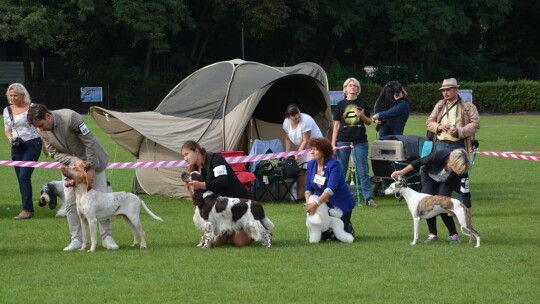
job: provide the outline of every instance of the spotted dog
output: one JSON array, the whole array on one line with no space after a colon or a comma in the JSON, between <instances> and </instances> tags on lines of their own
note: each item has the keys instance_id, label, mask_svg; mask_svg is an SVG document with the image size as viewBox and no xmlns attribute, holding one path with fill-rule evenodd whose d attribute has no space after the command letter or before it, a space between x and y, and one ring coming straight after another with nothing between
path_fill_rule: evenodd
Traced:
<instances>
[{"instance_id":1,"label":"spotted dog","mask_svg":"<svg viewBox=\"0 0 540 304\"><path fill-rule=\"evenodd\" d=\"M459 200L444 196L436 195L430 195L417 192L407 186L405 180L401 179L391 184L385 191L385 195L394 194L401 194L405 199L413 219L414 229L414 238L410 245L415 245L419 237L419 223L421 218L431 218L442 213L446 213L453 216L459 223L462 232L469 237L469 243L471 243L473 234L476 239L476 247L480 247L480 235L473 227L469 225L467 209Z\"/></svg>"},{"instance_id":2,"label":"spotted dog","mask_svg":"<svg viewBox=\"0 0 540 304\"><path fill-rule=\"evenodd\" d=\"M56 217L66 217L67 213L65 204L64 203L65 199L64 190L64 181L51 181L45 184L44 184L40 191L39 204L40 208L48 205L51 210L56 208L58 203L58 199L62 200L60 209L56 212ZM112 188L109 181L107 181L107 188L108 192L112 192Z\"/></svg>"},{"instance_id":3,"label":"spotted dog","mask_svg":"<svg viewBox=\"0 0 540 304\"><path fill-rule=\"evenodd\" d=\"M272 248L272 236L271 231L275 226L267 216L266 218L262 205L258 202L253 200L224 197L207 190L195 190L190 187L188 187L192 194L193 203L196 207L193 219L194 223L203 233L200 242L198 246L204 248L210 248L218 236L235 231L247 233L251 238L257 241L262 241L262 246L268 248ZM197 170L190 173L184 171L180 177L186 184L191 181L204 181L203 176Z\"/></svg>"},{"instance_id":4,"label":"spotted dog","mask_svg":"<svg viewBox=\"0 0 540 304\"><path fill-rule=\"evenodd\" d=\"M76 198L77 211L81 220L82 240L82 245L81 250L85 250L87 243L87 231L90 230L91 246L89 252L94 252L97 244L97 223L115 215L123 217L126 223L130 228L132 232L134 240L131 247L138 245L138 236L141 236L140 248L143 249L147 247L145 233L140 222L140 206L153 218L159 221L163 220L154 214L139 197L132 193L122 192L104 193L93 189L89 190L87 185L86 172L82 169L63 166L61 169L63 175L67 177L65 187L73 186Z\"/></svg>"}]
</instances>

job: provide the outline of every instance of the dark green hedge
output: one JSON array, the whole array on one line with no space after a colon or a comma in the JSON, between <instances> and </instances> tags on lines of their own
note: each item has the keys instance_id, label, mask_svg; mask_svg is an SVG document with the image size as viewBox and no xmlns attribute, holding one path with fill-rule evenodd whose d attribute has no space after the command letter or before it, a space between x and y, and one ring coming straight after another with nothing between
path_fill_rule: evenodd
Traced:
<instances>
[{"instance_id":1,"label":"dark green hedge","mask_svg":"<svg viewBox=\"0 0 540 304\"><path fill-rule=\"evenodd\" d=\"M540 112L540 82L536 81L506 81L503 80L494 82L460 82L460 89L472 89L473 101L480 113L497 113L501 114L523 112ZM442 95L439 90L441 83L422 83L418 84L412 84L405 86L411 102L411 112L429 113L438 100L442 99ZM377 98L382 87L375 84L362 84L362 91L361 95L369 101L370 105L373 105ZM338 87L333 90L340 90Z\"/></svg>"}]
</instances>

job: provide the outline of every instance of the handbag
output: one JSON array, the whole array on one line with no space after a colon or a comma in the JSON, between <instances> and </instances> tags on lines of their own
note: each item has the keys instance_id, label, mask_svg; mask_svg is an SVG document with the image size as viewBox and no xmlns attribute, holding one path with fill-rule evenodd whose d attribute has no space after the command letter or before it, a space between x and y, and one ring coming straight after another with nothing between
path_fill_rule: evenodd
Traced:
<instances>
[{"instance_id":1,"label":"handbag","mask_svg":"<svg viewBox=\"0 0 540 304\"><path fill-rule=\"evenodd\" d=\"M283 177L286 178L291 178L295 177L300 174L300 168L294 157L295 156L290 156L286 158L283 164Z\"/></svg>"}]
</instances>

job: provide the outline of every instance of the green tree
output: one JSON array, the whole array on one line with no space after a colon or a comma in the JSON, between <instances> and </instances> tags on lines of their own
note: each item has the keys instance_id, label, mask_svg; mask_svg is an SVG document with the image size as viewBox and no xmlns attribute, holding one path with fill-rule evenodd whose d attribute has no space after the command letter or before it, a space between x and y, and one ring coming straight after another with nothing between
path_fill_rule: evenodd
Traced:
<instances>
[{"instance_id":1,"label":"green tree","mask_svg":"<svg viewBox=\"0 0 540 304\"><path fill-rule=\"evenodd\" d=\"M47 6L38 1L25 0L21 1L0 1L0 39L7 41L12 40L21 42L22 47L21 52L25 74L25 82L30 85L38 83L42 74L42 56L41 54L42 48L53 48L55 45L55 37L62 29L64 25L63 20L54 7ZM33 69L32 67L31 62L33 62Z\"/></svg>"},{"instance_id":2,"label":"green tree","mask_svg":"<svg viewBox=\"0 0 540 304\"><path fill-rule=\"evenodd\" d=\"M182 25L192 26L192 20L189 10L184 1L174 0L134 1L129 0L113 0L114 12L117 22L125 26L129 32L132 41L131 45L144 44L146 49L144 60L144 78L149 77L153 53L162 54L170 52L170 45L167 40L173 38L182 29Z\"/></svg>"}]
</instances>

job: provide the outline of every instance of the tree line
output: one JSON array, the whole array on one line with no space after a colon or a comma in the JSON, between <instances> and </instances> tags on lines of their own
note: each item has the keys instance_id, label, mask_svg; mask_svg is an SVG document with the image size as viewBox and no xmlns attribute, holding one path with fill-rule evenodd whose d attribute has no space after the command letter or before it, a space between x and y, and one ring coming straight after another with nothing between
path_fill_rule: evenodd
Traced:
<instances>
[{"instance_id":1,"label":"tree line","mask_svg":"<svg viewBox=\"0 0 540 304\"><path fill-rule=\"evenodd\" d=\"M175 83L200 67L219 61L240 58L276 66L291 65L306 61L318 62L329 74L329 79L348 75L365 77L366 81L383 83L389 79L399 79L405 83L429 81L439 82L443 78L452 77L472 81L487 81L501 79L540 79L540 35L536 32L540 25L540 2L535 0L242 0L56 0L0 0L0 60L19 58L24 62L26 83L36 85L44 81L40 63L44 56L59 57L75 71L74 77L118 84L138 82L150 83ZM364 66L373 66L374 77L366 77Z\"/></svg>"}]
</instances>

